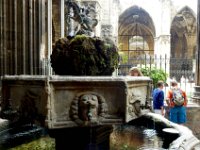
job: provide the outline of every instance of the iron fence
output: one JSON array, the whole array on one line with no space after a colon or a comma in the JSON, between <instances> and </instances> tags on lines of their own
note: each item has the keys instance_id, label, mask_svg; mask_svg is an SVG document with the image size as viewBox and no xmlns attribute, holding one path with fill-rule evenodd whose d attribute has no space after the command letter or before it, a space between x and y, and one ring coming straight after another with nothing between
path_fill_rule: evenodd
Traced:
<instances>
[{"instance_id":1,"label":"iron fence","mask_svg":"<svg viewBox=\"0 0 200 150\"><path fill-rule=\"evenodd\" d=\"M187 93L189 95L191 95L194 84L195 78L195 59L177 58L169 58L165 55L166 56L157 56L159 55L152 56L148 56L148 57L144 55L144 56L137 57L137 59L131 59L125 63L120 59L120 64L118 70L118 75L120 76L124 76L128 75L129 71L130 68L134 66L140 68L147 68L147 66L150 70L153 68L161 69L166 73L168 74L168 79L175 79L179 82L179 86L184 89Z\"/></svg>"}]
</instances>

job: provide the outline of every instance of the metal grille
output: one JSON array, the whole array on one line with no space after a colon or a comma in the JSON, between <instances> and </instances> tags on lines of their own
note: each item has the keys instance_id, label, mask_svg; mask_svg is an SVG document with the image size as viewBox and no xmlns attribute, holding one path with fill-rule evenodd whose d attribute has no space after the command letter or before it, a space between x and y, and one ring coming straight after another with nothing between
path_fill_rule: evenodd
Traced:
<instances>
[{"instance_id":1,"label":"metal grille","mask_svg":"<svg viewBox=\"0 0 200 150\"><path fill-rule=\"evenodd\" d=\"M188 59L172 58L168 58L165 56L156 56L158 55L148 57L144 55L142 58L134 59L128 64L120 64L118 70L118 75L123 76L128 75L129 71L129 70L132 66L136 66L140 68L145 67L143 68L148 67L150 70L154 67L158 69L161 69L170 76L168 78L175 79L179 82L179 85L189 94L187 95L191 95L192 91L190 90L193 89L195 77L195 68L196 64L195 63L195 59ZM167 67L168 65L169 67L169 68Z\"/></svg>"}]
</instances>

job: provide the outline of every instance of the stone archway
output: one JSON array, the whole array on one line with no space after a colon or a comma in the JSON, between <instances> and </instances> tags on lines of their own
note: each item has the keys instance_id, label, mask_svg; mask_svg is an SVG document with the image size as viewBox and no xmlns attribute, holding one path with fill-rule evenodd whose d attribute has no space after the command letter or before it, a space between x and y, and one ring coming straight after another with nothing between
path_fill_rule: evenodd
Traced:
<instances>
[{"instance_id":1,"label":"stone archway","mask_svg":"<svg viewBox=\"0 0 200 150\"><path fill-rule=\"evenodd\" d=\"M139 64L144 64L144 59L147 58L147 59L152 56L154 55L154 45L155 29L154 24L151 17L150 16L145 10L140 7L136 6L132 6L123 12L119 17L118 39L118 40L120 51L120 53L119 51L121 57L120 61L120 66L121 70L119 70L119 74L125 75L128 71L127 69L132 66L135 66Z\"/></svg>"},{"instance_id":2,"label":"stone archway","mask_svg":"<svg viewBox=\"0 0 200 150\"><path fill-rule=\"evenodd\" d=\"M186 76L192 80L194 80L194 79L193 64L195 58L196 46L196 33L197 27L196 22L196 18L193 11L188 7L186 6L178 12L172 21L170 32L171 34L171 49L170 70L170 77L174 77L178 80L180 80L181 76ZM190 73L190 77L189 76Z\"/></svg>"}]
</instances>

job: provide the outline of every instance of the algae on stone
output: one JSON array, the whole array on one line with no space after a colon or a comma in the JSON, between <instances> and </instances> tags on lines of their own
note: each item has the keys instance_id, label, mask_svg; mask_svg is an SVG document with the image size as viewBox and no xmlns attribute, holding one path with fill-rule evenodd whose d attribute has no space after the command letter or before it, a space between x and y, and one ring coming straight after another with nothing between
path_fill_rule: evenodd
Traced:
<instances>
[{"instance_id":1,"label":"algae on stone","mask_svg":"<svg viewBox=\"0 0 200 150\"><path fill-rule=\"evenodd\" d=\"M112 75L112 73L118 66L119 61L119 57L118 50L113 41L109 39L103 39L96 37L90 37L83 35L76 35L75 37L71 38L62 38L57 41L53 47L53 51L51 55L51 65L56 74L61 75L84 75L95 76Z\"/></svg>"}]
</instances>

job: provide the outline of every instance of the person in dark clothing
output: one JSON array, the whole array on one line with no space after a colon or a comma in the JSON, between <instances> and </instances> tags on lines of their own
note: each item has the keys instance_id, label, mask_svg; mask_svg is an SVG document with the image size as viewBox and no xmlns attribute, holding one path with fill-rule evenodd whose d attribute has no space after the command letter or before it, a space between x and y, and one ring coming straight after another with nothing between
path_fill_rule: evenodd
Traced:
<instances>
[{"instance_id":1,"label":"person in dark clothing","mask_svg":"<svg viewBox=\"0 0 200 150\"><path fill-rule=\"evenodd\" d=\"M164 86L164 82L162 81L158 81L157 86L157 87L158 88L154 89L153 93L152 97L153 95L153 108L154 112L163 116L165 115L164 104L164 92L163 90Z\"/></svg>"}]
</instances>

